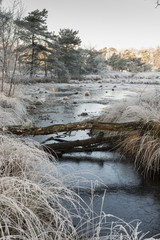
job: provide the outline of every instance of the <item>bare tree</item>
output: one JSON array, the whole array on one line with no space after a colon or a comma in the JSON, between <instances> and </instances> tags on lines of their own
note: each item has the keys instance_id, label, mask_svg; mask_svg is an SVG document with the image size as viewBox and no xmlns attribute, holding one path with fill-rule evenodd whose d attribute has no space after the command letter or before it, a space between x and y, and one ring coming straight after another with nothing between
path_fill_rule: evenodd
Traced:
<instances>
[{"instance_id":1,"label":"bare tree","mask_svg":"<svg viewBox=\"0 0 160 240\"><path fill-rule=\"evenodd\" d=\"M20 18L22 14L22 10L21 5L19 0L14 0L12 7L10 9L2 8L1 7L0 14L0 37L1 43L0 47L1 73L1 91L5 90L4 89L4 84L5 80L9 80L10 78L10 84L9 97L11 94L13 84L13 80L16 69L17 56L16 47L18 43L18 37L17 32L18 34L18 28L16 24L15 23L15 19Z\"/></svg>"}]
</instances>

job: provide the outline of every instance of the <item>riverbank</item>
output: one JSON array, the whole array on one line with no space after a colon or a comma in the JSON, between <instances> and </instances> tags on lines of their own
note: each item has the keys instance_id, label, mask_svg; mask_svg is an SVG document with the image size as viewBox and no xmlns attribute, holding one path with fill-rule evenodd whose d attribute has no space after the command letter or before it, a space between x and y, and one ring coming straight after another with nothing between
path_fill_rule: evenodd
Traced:
<instances>
[{"instance_id":1,"label":"riverbank","mask_svg":"<svg viewBox=\"0 0 160 240\"><path fill-rule=\"evenodd\" d=\"M61 181L52 175L57 171L54 157L39 149L39 144L28 138L19 138L10 134L3 135L3 132L0 136L0 174L1 172L0 185L1 194L0 203L0 213L1 218L0 222L1 226L0 231L0 239L26 239L30 240L41 239L73 239L76 231L72 223L72 214L66 209L64 207L62 203L64 200L74 207L77 198L76 194L63 185ZM21 91L22 95L15 92L14 96L9 98L1 93L0 98L0 112L1 110L0 119L1 125L4 129L8 125L24 125L31 124L31 120L26 117L28 117L26 108L27 102L31 100L25 96L24 92Z\"/></svg>"}]
</instances>

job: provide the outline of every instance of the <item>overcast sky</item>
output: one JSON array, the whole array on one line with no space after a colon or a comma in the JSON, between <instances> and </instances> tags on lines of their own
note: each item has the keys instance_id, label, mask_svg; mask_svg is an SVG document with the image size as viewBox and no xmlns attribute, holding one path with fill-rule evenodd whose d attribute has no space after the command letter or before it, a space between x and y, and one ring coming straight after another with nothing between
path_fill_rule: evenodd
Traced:
<instances>
[{"instance_id":1,"label":"overcast sky","mask_svg":"<svg viewBox=\"0 0 160 240\"><path fill-rule=\"evenodd\" d=\"M155 9L156 0L23 0L26 9L26 13L38 9L42 10L44 8L48 9L48 26L50 31L58 32L60 28L71 28L75 30L79 30L79 35L82 41L82 46L87 47L94 47L98 49L105 47L114 47L118 49L131 48L145 48L152 47L156 48L160 43L160 6Z\"/></svg>"}]
</instances>

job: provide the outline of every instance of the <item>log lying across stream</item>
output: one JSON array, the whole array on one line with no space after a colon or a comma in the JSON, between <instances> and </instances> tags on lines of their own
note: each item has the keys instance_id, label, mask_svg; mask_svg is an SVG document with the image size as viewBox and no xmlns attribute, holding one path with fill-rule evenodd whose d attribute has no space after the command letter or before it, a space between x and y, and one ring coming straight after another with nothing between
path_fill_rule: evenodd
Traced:
<instances>
[{"instance_id":1,"label":"log lying across stream","mask_svg":"<svg viewBox=\"0 0 160 240\"><path fill-rule=\"evenodd\" d=\"M155 135L160 137L160 125L157 123L152 121L146 122L140 121L136 122L118 123L109 123L94 121L83 121L79 122L64 124L57 124L45 127L33 127L13 126L9 126L4 128L0 128L0 132L5 132L14 134L19 135L27 136L32 135L40 135L57 134L61 132L69 133L69 135L72 131L85 130L99 130L100 134L96 137L88 138L90 139L71 141L63 141L62 139L60 143L47 144L43 144L45 149L52 149L56 152L61 152L61 153L65 152L78 151L78 152L85 151L98 151L96 150L102 151L111 149L115 149L115 145L120 141L124 140L128 133L132 134L133 132L138 131L141 135L148 131L152 136ZM109 136L105 137L102 131L108 131L121 132L121 134L117 134L113 136Z\"/></svg>"},{"instance_id":2,"label":"log lying across stream","mask_svg":"<svg viewBox=\"0 0 160 240\"><path fill-rule=\"evenodd\" d=\"M120 139L121 141L125 139L126 135L120 136L122 135L117 135L105 137L104 138L103 134L99 134L97 137L93 137L88 139L83 140L67 141L66 141L59 143L46 144L44 145L44 149L49 151L52 149L56 152L62 152L60 153L71 152L82 152L101 151L111 151L116 150L116 148L117 144L115 147L114 143L119 141Z\"/></svg>"},{"instance_id":3,"label":"log lying across stream","mask_svg":"<svg viewBox=\"0 0 160 240\"><path fill-rule=\"evenodd\" d=\"M40 135L57 134L60 132L69 132L81 130L94 129L106 131L115 131L119 132L132 131L138 130L144 132L149 130L154 132L155 130L158 135L160 134L160 129L159 124L156 123L152 121L146 122L140 121L136 122L118 123L96 122L98 121L81 121L83 122L79 122L64 124L57 124L45 127L33 127L13 126L9 126L4 128L0 128L0 132L9 132L18 135L28 136L31 135Z\"/></svg>"}]
</instances>

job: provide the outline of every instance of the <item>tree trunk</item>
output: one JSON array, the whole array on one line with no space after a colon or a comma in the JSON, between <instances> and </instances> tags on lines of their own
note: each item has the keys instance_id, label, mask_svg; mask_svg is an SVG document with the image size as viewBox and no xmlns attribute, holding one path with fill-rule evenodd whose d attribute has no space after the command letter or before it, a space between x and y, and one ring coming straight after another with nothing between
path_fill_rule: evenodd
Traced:
<instances>
[{"instance_id":1,"label":"tree trunk","mask_svg":"<svg viewBox=\"0 0 160 240\"><path fill-rule=\"evenodd\" d=\"M48 75L47 66L47 62L45 62L45 77L49 76Z\"/></svg>"},{"instance_id":2,"label":"tree trunk","mask_svg":"<svg viewBox=\"0 0 160 240\"><path fill-rule=\"evenodd\" d=\"M30 77L32 77L34 72L34 61L35 49L34 36L33 34L32 39L32 49L31 62L30 75Z\"/></svg>"},{"instance_id":3,"label":"tree trunk","mask_svg":"<svg viewBox=\"0 0 160 240\"><path fill-rule=\"evenodd\" d=\"M88 129L92 130L97 129L97 130L110 131L122 132L139 131L143 134L145 132L150 131L150 134L155 135L159 137L160 135L160 124L155 122L150 121L146 123L145 123L141 121L137 122L119 123L108 123L92 121L81 121L83 122L79 122L64 124L58 124L45 127L33 127L13 126L9 126L5 128L6 129L0 128L0 132L10 132L17 135L22 135L26 136L33 135L40 135L57 134L60 132L66 132L70 134L73 131L84 130Z\"/></svg>"},{"instance_id":4,"label":"tree trunk","mask_svg":"<svg viewBox=\"0 0 160 240\"><path fill-rule=\"evenodd\" d=\"M2 70L2 74L1 87L1 92L3 92L4 86L5 70L6 60L6 56L4 53L3 60Z\"/></svg>"},{"instance_id":5,"label":"tree trunk","mask_svg":"<svg viewBox=\"0 0 160 240\"><path fill-rule=\"evenodd\" d=\"M126 137L126 135L120 136L122 135L118 135L106 137L105 138L103 134L100 134L96 137L83 140L69 141L61 143L46 144L44 145L44 149L49 151L52 150L56 152L56 153L59 152L63 153L64 152L72 152L99 151L109 150L113 149L115 150L119 140L123 141ZM114 147L113 145L114 142Z\"/></svg>"},{"instance_id":6,"label":"tree trunk","mask_svg":"<svg viewBox=\"0 0 160 240\"><path fill-rule=\"evenodd\" d=\"M17 62L18 54L16 51L16 58L15 59L13 72L10 80L10 85L8 94L9 98L12 94L11 95L12 91L12 90L14 82L14 77L17 65Z\"/></svg>"}]
</instances>

